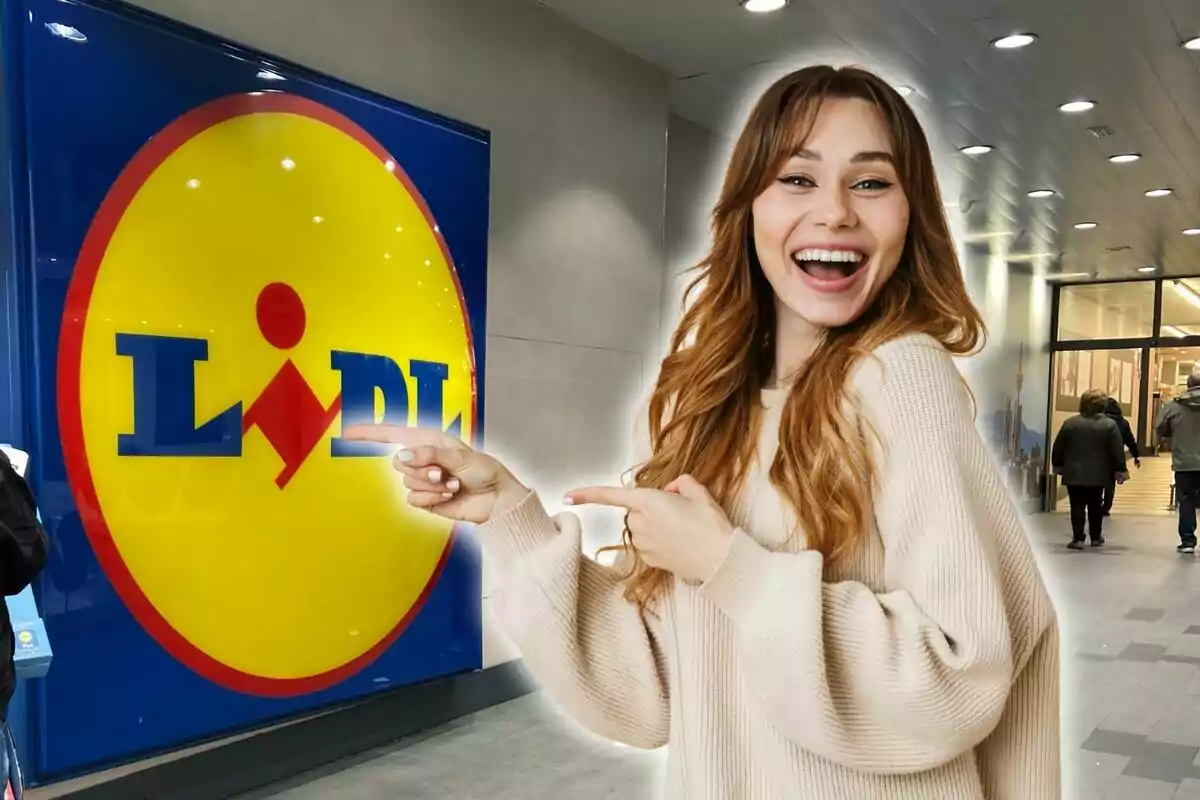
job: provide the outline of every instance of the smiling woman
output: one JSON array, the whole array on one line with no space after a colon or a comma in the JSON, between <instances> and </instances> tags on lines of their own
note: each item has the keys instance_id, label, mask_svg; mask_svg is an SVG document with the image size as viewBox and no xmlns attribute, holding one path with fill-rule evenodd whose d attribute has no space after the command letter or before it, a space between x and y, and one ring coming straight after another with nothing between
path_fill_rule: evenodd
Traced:
<instances>
[{"instance_id":1,"label":"smiling woman","mask_svg":"<svg viewBox=\"0 0 1200 800\"><path fill-rule=\"evenodd\" d=\"M547 692L584 725L619 742L650 748L668 745L667 796L695 800L862 797L878 800L1055 800L1060 797L1057 622L1016 508L975 426L969 396L951 356L972 353L983 340L982 322L967 293L943 212L928 144L914 114L893 88L862 70L813 67L786 76L763 94L736 146L713 218L713 240L648 406L649 452L629 487L588 487L568 494L566 504L608 504L627 510L622 562L614 569L582 555L580 521L570 512L555 516L497 460L437 432L367 427L351 436L396 443L410 504L475 524L499 575L498 603L505 625Z\"/></svg>"},{"instance_id":2,"label":"smiling woman","mask_svg":"<svg viewBox=\"0 0 1200 800\"><path fill-rule=\"evenodd\" d=\"M908 199L897 174L888 131L875 105L866 99L841 97L827 99L812 124L804 146L786 161L779 176L753 202L755 249L764 273L780 303L776 309L799 327L839 327L856 318L896 269L905 243L909 217ZM789 373L798 364L788 364Z\"/></svg>"}]
</instances>

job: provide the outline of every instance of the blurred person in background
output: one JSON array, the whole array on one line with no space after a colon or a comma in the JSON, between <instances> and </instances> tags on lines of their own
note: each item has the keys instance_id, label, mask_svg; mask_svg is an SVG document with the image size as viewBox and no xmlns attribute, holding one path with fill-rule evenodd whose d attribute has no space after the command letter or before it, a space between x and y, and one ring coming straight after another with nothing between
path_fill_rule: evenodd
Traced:
<instances>
[{"instance_id":1,"label":"blurred person in background","mask_svg":"<svg viewBox=\"0 0 1200 800\"><path fill-rule=\"evenodd\" d=\"M344 436L400 445L395 461L412 505L476 528L498 576L498 614L545 692L587 728L619 742L643 748L667 747L666 795L673 799L862 798L885 800L1056 800L1061 797L1058 625L1017 509L974 423L973 404L952 356L976 352L985 331L969 297L946 220L927 140L910 106L887 82L863 70L817 66L786 75L760 97L735 147L712 222L713 241L661 369L645 420L649 452L628 485L570 491L563 503L612 505L626 514L619 564L609 567L583 554L580 520L569 511L551 516L541 499L495 458L435 430L359 425Z\"/></svg>"},{"instance_id":2,"label":"blurred person in background","mask_svg":"<svg viewBox=\"0 0 1200 800\"><path fill-rule=\"evenodd\" d=\"M1125 456L1125 448L1118 425L1106 413L1107 399L1104 393L1093 389L1085 392L1080 398L1079 413L1064 422L1053 442L1051 454L1051 464L1060 475L1068 491L1073 538L1068 547L1082 550L1089 536L1094 548L1106 543L1102 533L1104 492L1110 484L1122 483L1128 478Z\"/></svg>"},{"instance_id":3,"label":"blurred person in background","mask_svg":"<svg viewBox=\"0 0 1200 800\"><path fill-rule=\"evenodd\" d=\"M1187 555L1195 552L1197 541L1196 533L1197 525L1196 511L1200 498L1200 371L1193 371L1188 377L1186 391L1173 401L1163 406L1156 429L1159 436L1170 441L1172 468L1175 477L1176 499L1178 510L1178 533L1181 540L1176 550Z\"/></svg>"},{"instance_id":4,"label":"blurred person in background","mask_svg":"<svg viewBox=\"0 0 1200 800\"><path fill-rule=\"evenodd\" d=\"M1141 469L1140 452L1136 439L1132 431L1130 424L1124 415L1117 399L1110 396L1107 400L1105 414L1116 423L1123 442L1123 446L1127 448L1134 461L1136 469ZM1102 510L1103 516L1110 516L1115 497L1116 482L1115 475L1113 479L1106 487L1103 495Z\"/></svg>"}]
</instances>

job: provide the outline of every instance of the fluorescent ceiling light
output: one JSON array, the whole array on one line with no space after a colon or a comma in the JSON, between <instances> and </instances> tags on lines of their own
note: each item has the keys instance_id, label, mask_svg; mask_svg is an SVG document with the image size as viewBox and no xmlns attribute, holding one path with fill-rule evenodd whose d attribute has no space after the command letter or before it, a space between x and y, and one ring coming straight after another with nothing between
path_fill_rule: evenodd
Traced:
<instances>
[{"instance_id":1,"label":"fluorescent ceiling light","mask_svg":"<svg viewBox=\"0 0 1200 800\"><path fill-rule=\"evenodd\" d=\"M965 240L970 242L985 241L994 239L1009 238L1017 235L1013 232L1009 231L984 231L965 234Z\"/></svg>"},{"instance_id":2,"label":"fluorescent ceiling light","mask_svg":"<svg viewBox=\"0 0 1200 800\"><path fill-rule=\"evenodd\" d=\"M1083 272L1074 272L1070 273L1064 273L1050 274L1046 275L1046 280L1057 280L1073 278L1089 277L1091 273Z\"/></svg>"},{"instance_id":3,"label":"fluorescent ceiling light","mask_svg":"<svg viewBox=\"0 0 1200 800\"><path fill-rule=\"evenodd\" d=\"M1059 110L1065 113L1079 113L1089 111L1095 107L1095 103L1088 100L1077 100L1065 103L1059 106Z\"/></svg>"},{"instance_id":4,"label":"fluorescent ceiling light","mask_svg":"<svg viewBox=\"0 0 1200 800\"><path fill-rule=\"evenodd\" d=\"M1052 258L1057 254L1048 252L1038 252L1040 253L1016 254L1011 254L1005 259L1011 263L1020 263L1033 261L1041 259Z\"/></svg>"},{"instance_id":5,"label":"fluorescent ceiling light","mask_svg":"<svg viewBox=\"0 0 1200 800\"><path fill-rule=\"evenodd\" d=\"M1178 338L1185 338L1186 334L1177 327L1165 325L1161 327L1163 332Z\"/></svg>"},{"instance_id":6,"label":"fluorescent ceiling light","mask_svg":"<svg viewBox=\"0 0 1200 800\"><path fill-rule=\"evenodd\" d=\"M1118 164L1124 164L1138 161L1141 157L1141 155L1137 153L1128 153L1115 155L1109 157L1110 162Z\"/></svg>"},{"instance_id":7,"label":"fluorescent ceiling light","mask_svg":"<svg viewBox=\"0 0 1200 800\"><path fill-rule=\"evenodd\" d=\"M989 145L973 145L960 148L961 153L972 156L990 153L993 149L993 147Z\"/></svg>"},{"instance_id":8,"label":"fluorescent ceiling light","mask_svg":"<svg viewBox=\"0 0 1200 800\"><path fill-rule=\"evenodd\" d=\"M779 10L787 6L788 0L741 0L741 4L744 9L753 13L767 13Z\"/></svg>"},{"instance_id":9,"label":"fluorescent ceiling light","mask_svg":"<svg viewBox=\"0 0 1200 800\"><path fill-rule=\"evenodd\" d=\"M1200 294L1179 280L1173 282L1173 286L1176 292L1184 299L1196 307L1200 308Z\"/></svg>"},{"instance_id":10,"label":"fluorescent ceiling light","mask_svg":"<svg viewBox=\"0 0 1200 800\"><path fill-rule=\"evenodd\" d=\"M1200 235L1200 228L1187 228L1182 231L1182 234L1188 236L1195 236Z\"/></svg>"},{"instance_id":11,"label":"fluorescent ceiling light","mask_svg":"<svg viewBox=\"0 0 1200 800\"><path fill-rule=\"evenodd\" d=\"M1035 42L1038 38L1035 34L1027 33L1020 33L999 38L992 42L993 47L1000 49L1017 49L1025 47Z\"/></svg>"},{"instance_id":12,"label":"fluorescent ceiling light","mask_svg":"<svg viewBox=\"0 0 1200 800\"><path fill-rule=\"evenodd\" d=\"M1200 51L1200 37L1196 37L1185 41L1182 45L1184 48L1189 50Z\"/></svg>"},{"instance_id":13,"label":"fluorescent ceiling light","mask_svg":"<svg viewBox=\"0 0 1200 800\"><path fill-rule=\"evenodd\" d=\"M1147 266L1139 267L1137 271L1141 273L1151 273L1157 271L1157 267L1148 265Z\"/></svg>"},{"instance_id":14,"label":"fluorescent ceiling light","mask_svg":"<svg viewBox=\"0 0 1200 800\"><path fill-rule=\"evenodd\" d=\"M1051 197L1055 195L1055 191L1048 189L1039 189L1028 192L1028 197L1038 199Z\"/></svg>"},{"instance_id":15,"label":"fluorescent ceiling light","mask_svg":"<svg viewBox=\"0 0 1200 800\"><path fill-rule=\"evenodd\" d=\"M1097 223L1093 222L1081 222L1074 225L1075 228L1081 230L1089 230L1093 229L1097 227Z\"/></svg>"},{"instance_id":16,"label":"fluorescent ceiling light","mask_svg":"<svg viewBox=\"0 0 1200 800\"><path fill-rule=\"evenodd\" d=\"M273 71L264 69L258 72L256 75L259 79L270 81L286 81L285 77Z\"/></svg>"},{"instance_id":17,"label":"fluorescent ceiling light","mask_svg":"<svg viewBox=\"0 0 1200 800\"><path fill-rule=\"evenodd\" d=\"M1146 191L1144 196L1155 198L1164 197L1172 194L1173 190L1164 186L1163 188L1158 188Z\"/></svg>"}]
</instances>

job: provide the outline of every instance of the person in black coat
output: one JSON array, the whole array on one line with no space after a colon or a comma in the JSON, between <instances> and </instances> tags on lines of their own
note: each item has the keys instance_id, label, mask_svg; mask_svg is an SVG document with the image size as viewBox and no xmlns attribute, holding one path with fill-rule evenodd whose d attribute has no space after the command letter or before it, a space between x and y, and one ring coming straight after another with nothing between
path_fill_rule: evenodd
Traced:
<instances>
[{"instance_id":1,"label":"person in black coat","mask_svg":"<svg viewBox=\"0 0 1200 800\"><path fill-rule=\"evenodd\" d=\"M1052 445L1051 464L1060 475L1068 491L1073 538L1068 546L1072 549L1082 549L1085 541L1085 523L1093 548L1102 545L1103 493L1110 482L1123 483L1127 476L1124 446L1117 424L1105 414L1107 396L1098 390L1088 390L1080 399L1080 414L1069 419L1062 425Z\"/></svg>"},{"instance_id":2,"label":"person in black coat","mask_svg":"<svg viewBox=\"0 0 1200 800\"><path fill-rule=\"evenodd\" d=\"M1117 424L1123 443L1133 458L1135 467L1140 469L1141 465L1139 448L1129 422L1124 416L1119 403L1115 398L1108 397L1105 414ZM1114 500L1116 484L1115 480L1105 487L1102 506L1102 511L1104 516L1110 515Z\"/></svg>"},{"instance_id":3,"label":"person in black coat","mask_svg":"<svg viewBox=\"0 0 1200 800\"><path fill-rule=\"evenodd\" d=\"M26 482L13 466L6 453L0 448L0 593L6 596L15 596L28 587L45 566L48 550L48 537L39 519L35 500ZM6 720L8 705L15 688L15 640L7 605L0 600L0 724Z\"/></svg>"}]
</instances>

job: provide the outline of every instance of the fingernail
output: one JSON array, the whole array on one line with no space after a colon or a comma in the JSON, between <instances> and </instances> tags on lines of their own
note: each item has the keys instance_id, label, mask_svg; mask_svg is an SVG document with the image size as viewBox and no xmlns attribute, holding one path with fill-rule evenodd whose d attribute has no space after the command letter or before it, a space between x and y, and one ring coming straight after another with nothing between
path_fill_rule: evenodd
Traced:
<instances>
[{"instance_id":1,"label":"fingernail","mask_svg":"<svg viewBox=\"0 0 1200 800\"><path fill-rule=\"evenodd\" d=\"M409 463L413 461L416 455L411 451L405 450L400 450L396 456L396 460L402 463Z\"/></svg>"},{"instance_id":2,"label":"fingernail","mask_svg":"<svg viewBox=\"0 0 1200 800\"><path fill-rule=\"evenodd\" d=\"M429 479L431 483L436 483L440 482L442 477L442 473L440 469L431 469L428 474Z\"/></svg>"},{"instance_id":3,"label":"fingernail","mask_svg":"<svg viewBox=\"0 0 1200 800\"><path fill-rule=\"evenodd\" d=\"M460 487L460 483L458 479L450 479L447 483L447 488L452 492L457 491Z\"/></svg>"},{"instance_id":4,"label":"fingernail","mask_svg":"<svg viewBox=\"0 0 1200 800\"><path fill-rule=\"evenodd\" d=\"M571 496L567 495L568 496L564 496L563 501L564 505L570 506L574 505L574 500Z\"/></svg>"},{"instance_id":5,"label":"fingernail","mask_svg":"<svg viewBox=\"0 0 1200 800\"><path fill-rule=\"evenodd\" d=\"M441 494L444 499L449 499L453 498L453 493L449 492L446 492Z\"/></svg>"}]
</instances>

